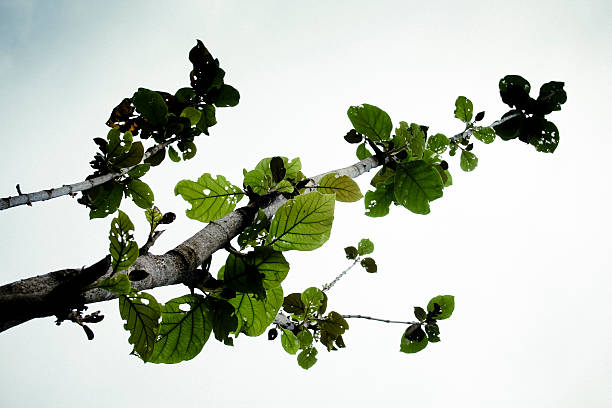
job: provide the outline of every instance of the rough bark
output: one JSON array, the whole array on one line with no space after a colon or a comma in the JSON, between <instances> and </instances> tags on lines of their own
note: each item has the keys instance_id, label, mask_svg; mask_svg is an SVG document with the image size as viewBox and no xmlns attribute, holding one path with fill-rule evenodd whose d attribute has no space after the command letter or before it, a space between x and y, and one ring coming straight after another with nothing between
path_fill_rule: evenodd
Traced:
<instances>
[{"instance_id":1,"label":"rough bark","mask_svg":"<svg viewBox=\"0 0 612 408\"><path fill-rule=\"evenodd\" d=\"M76 308L81 305L111 300L118 296L103 289L86 289L90 285L103 279L111 274L110 258L107 257L88 268L82 269L65 269L11 283L0 287L0 332L35 318L55 315L71 308ZM129 273L135 270L144 270L149 274L145 279L133 282L132 286L139 291L168 285L183 284L194 286L211 277L199 268L213 253L224 247L253 221L258 209L254 203L248 205L237 209L219 220L210 223L194 235L173 249L162 255L145 254L140 256L133 265L121 273ZM382 164L384 159L379 156L373 156L347 167L327 172L311 178L315 184L326 174L335 173L355 178ZM268 217L272 217L287 200L281 195L277 195L269 204L262 208Z\"/></svg>"}]
</instances>

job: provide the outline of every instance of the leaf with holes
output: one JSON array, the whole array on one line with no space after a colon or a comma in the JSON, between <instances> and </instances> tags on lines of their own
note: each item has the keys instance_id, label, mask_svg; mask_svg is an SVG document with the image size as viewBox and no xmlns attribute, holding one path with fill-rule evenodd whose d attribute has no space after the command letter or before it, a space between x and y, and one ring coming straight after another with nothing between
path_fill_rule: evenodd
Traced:
<instances>
[{"instance_id":1,"label":"leaf with holes","mask_svg":"<svg viewBox=\"0 0 612 408\"><path fill-rule=\"evenodd\" d=\"M292 332L288 330L283 328L281 336L281 344L284 350L288 353L294 355L296 354L300 347L300 343L298 339Z\"/></svg>"},{"instance_id":2,"label":"leaf with holes","mask_svg":"<svg viewBox=\"0 0 612 408\"><path fill-rule=\"evenodd\" d=\"M295 180L299 178L298 175L301 169L301 162L299 158L295 158L290 161L285 157L280 157L283 162L283 166L285 170L284 179L290 179ZM273 159L276 159L276 157L271 157L269 158L264 158L256 165L255 169L263 172L265 178L267 178L273 182L274 176L270 166Z\"/></svg>"},{"instance_id":3,"label":"leaf with holes","mask_svg":"<svg viewBox=\"0 0 612 408\"><path fill-rule=\"evenodd\" d=\"M312 192L287 201L276 213L271 223L267 243L275 249L280 251L293 250L310 251L318 248L324 244L329 238L334 217L334 195Z\"/></svg>"},{"instance_id":4,"label":"leaf with holes","mask_svg":"<svg viewBox=\"0 0 612 408\"><path fill-rule=\"evenodd\" d=\"M337 176L335 172L322 177L318 184L317 190L324 194L336 194L336 200L343 202L354 202L360 200L363 196L356 182L348 176Z\"/></svg>"},{"instance_id":5,"label":"leaf with holes","mask_svg":"<svg viewBox=\"0 0 612 408\"><path fill-rule=\"evenodd\" d=\"M154 127L165 126L168 120L168 108L162 97L159 93L144 88L140 88L133 96L133 102L136 109L149 124Z\"/></svg>"},{"instance_id":6,"label":"leaf with holes","mask_svg":"<svg viewBox=\"0 0 612 408\"><path fill-rule=\"evenodd\" d=\"M490 144L491 143L495 140L495 135L496 137L495 131L490 127L482 127L478 126L473 129L473 134L475 138L482 142L486 144Z\"/></svg>"},{"instance_id":7,"label":"leaf with holes","mask_svg":"<svg viewBox=\"0 0 612 408\"><path fill-rule=\"evenodd\" d=\"M308 369L312 367L317 361L316 356L318 352L314 347L310 347L305 349L298 355L297 360L299 365L304 369Z\"/></svg>"},{"instance_id":8,"label":"leaf with holes","mask_svg":"<svg viewBox=\"0 0 612 408\"><path fill-rule=\"evenodd\" d=\"M130 293L132 289L130 280L127 275L123 274L119 274L113 277L107 277L100 282L94 287L103 289L115 294L122 295L126 295Z\"/></svg>"},{"instance_id":9,"label":"leaf with holes","mask_svg":"<svg viewBox=\"0 0 612 408\"><path fill-rule=\"evenodd\" d=\"M143 361L148 361L153 353L156 339L160 329L159 319L161 315L161 307L154 297L144 292L132 295L121 295L119 298L119 307L121 318L126 321L124 328L130 332L129 342L134 345L134 351Z\"/></svg>"},{"instance_id":10,"label":"leaf with holes","mask_svg":"<svg viewBox=\"0 0 612 408\"><path fill-rule=\"evenodd\" d=\"M159 209L158 207L154 206L153 207L145 210L145 216L147 221L152 229L155 229L163 219L163 214Z\"/></svg>"},{"instance_id":11,"label":"leaf with holes","mask_svg":"<svg viewBox=\"0 0 612 408\"><path fill-rule=\"evenodd\" d=\"M389 212L389 208L394 199L394 182L395 177L388 179L384 182L377 183L375 191L367 191L365 197L364 202L366 211L365 214L371 217L381 217L386 216Z\"/></svg>"},{"instance_id":12,"label":"leaf with holes","mask_svg":"<svg viewBox=\"0 0 612 408\"><path fill-rule=\"evenodd\" d=\"M427 309L429 311L434 311L434 304L438 304L441 309L441 314L435 317L437 320L441 320L449 318L452 314L454 310L455 306L454 300L454 296L450 295L440 295L442 296L437 296L431 299L428 304Z\"/></svg>"},{"instance_id":13,"label":"leaf with holes","mask_svg":"<svg viewBox=\"0 0 612 408\"><path fill-rule=\"evenodd\" d=\"M216 180L208 173L204 173L197 181L185 180L179 181L174 190L175 195L180 195L188 202L192 205L191 209L186 210L186 215L190 218L205 222L209 222L219 219L233 211L238 201L242 198L244 194L241 189L233 185L226 180L224 176L218 175Z\"/></svg>"},{"instance_id":14,"label":"leaf with holes","mask_svg":"<svg viewBox=\"0 0 612 408\"><path fill-rule=\"evenodd\" d=\"M288 274L289 266L282 253L269 247L256 247L244 257L236 256L233 254L229 254L225 264L224 277L224 281L225 285L239 292L258 294L265 296L265 289L269 289L278 287Z\"/></svg>"},{"instance_id":15,"label":"leaf with holes","mask_svg":"<svg viewBox=\"0 0 612 408\"><path fill-rule=\"evenodd\" d=\"M371 240L367 239L363 239L362 238L358 244L358 254L360 255L364 255L371 254L374 250L374 245Z\"/></svg>"},{"instance_id":16,"label":"leaf with holes","mask_svg":"<svg viewBox=\"0 0 612 408\"><path fill-rule=\"evenodd\" d=\"M469 99L464 96L460 96L456 99L455 106L455 112L454 110L455 117L466 123L470 122L472 118L473 112L473 104Z\"/></svg>"},{"instance_id":17,"label":"leaf with holes","mask_svg":"<svg viewBox=\"0 0 612 408\"><path fill-rule=\"evenodd\" d=\"M138 257L138 246L134 240L133 236L134 226L130 219L123 211L119 210L118 216L112 220L109 236L110 242L109 250L112 258L112 264L113 272L120 271L126 269L135 262Z\"/></svg>"},{"instance_id":18,"label":"leaf with holes","mask_svg":"<svg viewBox=\"0 0 612 408\"><path fill-rule=\"evenodd\" d=\"M461 169L467 172L473 171L477 166L478 162L478 160L477 156L473 153L469 151L463 150L461 156L460 161L460 165Z\"/></svg>"},{"instance_id":19,"label":"leaf with holes","mask_svg":"<svg viewBox=\"0 0 612 408\"><path fill-rule=\"evenodd\" d=\"M126 186L125 191L127 195L131 196L135 204L141 208L146 209L153 207L154 196L153 192L147 184L140 180L134 179L129 182Z\"/></svg>"},{"instance_id":20,"label":"leaf with holes","mask_svg":"<svg viewBox=\"0 0 612 408\"><path fill-rule=\"evenodd\" d=\"M388 114L381 109L375 106L367 104L364 104L359 106L353 106L349 107L347 114L355 130L364 135L372 141L375 142L389 140L392 127L392 123Z\"/></svg>"},{"instance_id":21,"label":"leaf with holes","mask_svg":"<svg viewBox=\"0 0 612 408\"><path fill-rule=\"evenodd\" d=\"M184 296L170 300L161 309L161 324L159 332L159 337L156 342L153 353L149 361L155 363L163 363L172 364L191 359L198 355L211 334L212 326L204 296L195 294Z\"/></svg>"},{"instance_id":22,"label":"leaf with holes","mask_svg":"<svg viewBox=\"0 0 612 408\"><path fill-rule=\"evenodd\" d=\"M442 197L443 184L439 173L433 166L421 160L416 160L397 167L395 175L394 192L395 198L397 202L414 213L421 214L428 214L430 211L429 202Z\"/></svg>"},{"instance_id":23,"label":"leaf with holes","mask_svg":"<svg viewBox=\"0 0 612 408\"><path fill-rule=\"evenodd\" d=\"M257 300L253 294L237 293L235 297L227 301L235 307L235 314L238 318L240 330L249 336L258 336L265 332L267 327L273 322L283 302L283 295L282 288L279 286L275 288L266 290L266 295L265 299Z\"/></svg>"}]
</instances>

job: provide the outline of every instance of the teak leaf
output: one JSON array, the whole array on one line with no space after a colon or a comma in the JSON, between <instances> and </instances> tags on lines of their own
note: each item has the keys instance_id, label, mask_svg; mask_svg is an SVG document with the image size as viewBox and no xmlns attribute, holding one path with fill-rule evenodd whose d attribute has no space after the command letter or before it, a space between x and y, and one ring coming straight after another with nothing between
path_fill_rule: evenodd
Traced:
<instances>
[{"instance_id":1,"label":"teak leaf","mask_svg":"<svg viewBox=\"0 0 612 408\"><path fill-rule=\"evenodd\" d=\"M349 107L347 114L355 130L364 135L372 141L377 142L389 140L392 127L392 123L388 114L381 109L375 106L367 104Z\"/></svg>"},{"instance_id":2,"label":"teak leaf","mask_svg":"<svg viewBox=\"0 0 612 408\"><path fill-rule=\"evenodd\" d=\"M142 360L148 361L153 353L156 339L160 329L159 320L161 313L161 307L154 297L141 291L140 293L132 295L121 295L119 298L119 308L122 319L126 321L124 328L130 332L129 342L134 345L134 350Z\"/></svg>"},{"instance_id":3,"label":"teak leaf","mask_svg":"<svg viewBox=\"0 0 612 408\"><path fill-rule=\"evenodd\" d=\"M191 359L199 354L210 335L212 329L212 325L208 316L208 309L203 296L195 294L184 296L170 300L161 309L161 324L159 332L159 337L155 343L154 350L149 361L155 363L163 363L172 364Z\"/></svg>"},{"instance_id":4,"label":"teak leaf","mask_svg":"<svg viewBox=\"0 0 612 408\"><path fill-rule=\"evenodd\" d=\"M213 221L223 217L233 211L237 203L244 196L242 190L228 182L224 176L218 175L215 181L209 173L204 173L196 182L189 180L181 180L176 186L174 190L175 195L180 195L188 202L192 205L191 209L186 210L186 215L190 218L205 222Z\"/></svg>"},{"instance_id":5,"label":"teak leaf","mask_svg":"<svg viewBox=\"0 0 612 408\"><path fill-rule=\"evenodd\" d=\"M279 286L275 288L266 290L266 295L265 299L257 300L253 294L237 293L235 297L227 301L234 306L240 330L249 336L258 336L265 332L267 327L273 322L283 302L283 295L282 288Z\"/></svg>"},{"instance_id":6,"label":"teak leaf","mask_svg":"<svg viewBox=\"0 0 612 408\"><path fill-rule=\"evenodd\" d=\"M119 210L118 216L112 220L109 236L110 244L109 249L112 259L112 264L113 272L120 271L126 269L134 263L138 257L138 246L134 240L133 235L134 226L130 219L123 211Z\"/></svg>"},{"instance_id":7,"label":"teak leaf","mask_svg":"<svg viewBox=\"0 0 612 408\"><path fill-rule=\"evenodd\" d=\"M279 208L272 221L270 226L267 244L280 251L293 250L309 251L318 248L328 240L334 217L334 195L312 192L287 201L284 205Z\"/></svg>"},{"instance_id":8,"label":"teak leaf","mask_svg":"<svg viewBox=\"0 0 612 408\"><path fill-rule=\"evenodd\" d=\"M360 200L363 196L356 182L348 176L342 176L338 177L335 173L331 173L322 177L318 184L317 190L324 194L336 194L336 200L343 202L354 202Z\"/></svg>"},{"instance_id":9,"label":"teak leaf","mask_svg":"<svg viewBox=\"0 0 612 408\"><path fill-rule=\"evenodd\" d=\"M431 165L421 160L417 160L398 167L395 174L394 194L397 202L414 213L421 214L428 214L430 211L429 202L442 197L443 182L437 170Z\"/></svg>"}]
</instances>

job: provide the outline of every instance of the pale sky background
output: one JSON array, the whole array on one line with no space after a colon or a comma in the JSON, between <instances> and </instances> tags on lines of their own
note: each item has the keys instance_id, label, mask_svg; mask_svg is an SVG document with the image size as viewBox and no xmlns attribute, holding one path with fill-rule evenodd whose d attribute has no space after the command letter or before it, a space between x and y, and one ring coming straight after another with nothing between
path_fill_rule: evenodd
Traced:
<instances>
[{"instance_id":1,"label":"pale sky background","mask_svg":"<svg viewBox=\"0 0 612 408\"><path fill-rule=\"evenodd\" d=\"M173 92L189 83L188 52L198 37L222 63L227 81L242 92L240 106L217 111L219 122L209 137L197 138L198 154L194 160L155 168L143 179L153 187L158 207L179 215L151 252L164 253L204 226L183 215L188 205L172 193L176 181L212 172L240 185L243 167L252 168L261 158L279 155L301 158L305 174L313 175L356 162L353 148L341 138L350 127L345 110L351 105L370 103L387 110L395 124L402 120L429 125L431 131L452 135L463 128L453 114L455 97L465 94L490 124L508 109L499 98L497 83L506 74L520 74L530 81L535 95L544 81L565 81L569 101L550 117L560 129L561 142L555 154L547 155L517 141L474 146L480 165L470 175L459 170L458 155L450 163L455 183L424 217L396 207L386 219L371 219L363 215L363 203L338 204L331 240L317 252L286 254L293 268L283 286L286 294L328 282L346 266L342 248L368 236L375 244L379 273L372 276L356 268L330 292L330 310L393 319L412 319L412 308L442 293L456 296L455 315L440 323L442 341L413 356L398 352L403 326L351 320L342 352L319 351L319 363L306 372L276 342L239 336L233 349L211 340L194 360L177 365L146 365L132 355L115 301L94 306L106 315L91 343L76 325L55 326L52 318L30 322L0 334L0 406L13 408L193 404L212 407L327 406L511 407L612 407L611 240L609 161L612 48L612 4L608 1L299 1L97 2L0 0L0 115L1 121L0 196L13 195L17 182L27 192L80 181L90 172L88 163L97 148L91 139L107 135L106 121L113 107L140 87ZM107 253L110 218L89 222L86 209L66 197L0 212L1 284L62 268L89 265ZM141 244L147 232L141 210L122 204L136 225ZM152 291L163 300L187 293L184 287ZM225 254L212 258L215 271L224 262ZM365 193L370 176L359 181Z\"/></svg>"}]
</instances>

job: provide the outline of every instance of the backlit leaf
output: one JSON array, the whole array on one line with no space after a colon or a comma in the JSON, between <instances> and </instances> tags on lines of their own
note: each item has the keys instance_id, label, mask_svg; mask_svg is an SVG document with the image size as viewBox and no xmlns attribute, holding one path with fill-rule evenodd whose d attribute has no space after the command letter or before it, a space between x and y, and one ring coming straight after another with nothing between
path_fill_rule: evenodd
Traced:
<instances>
[{"instance_id":1,"label":"backlit leaf","mask_svg":"<svg viewBox=\"0 0 612 408\"><path fill-rule=\"evenodd\" d=\"M115 294L122 295L126 295L130 293L132 288L130 281L127 275L123 274L119 274L113 277L108 277L104 279L95 286L102 289L103 289Z\"/></svg>"},{"instance_id":2,"label":"backlit leaf","mask_svg":"<svg viewBox=\"0 0 612 408\"><path fill-rule=\"evenodd\" d=\"M364 255L372 253L374 250L374 244L368 239L361 239L359 243L358 244L358 254L360 255Z\"/></svg>"},{"instance_id":3,"label":"backlit leaf","mask_svg":"<svg viewBox=\"0 0 612 408\"><path fill-rule=\"evenodd\" d=\"M242 190L228 182L223 175L217 176L216 180L208 173L204 173L196 182L189 180L181 180L176 186L174 190L175 195L180 195L188 202L192 205L191 209L186 210L186 214L190 218L205 222L213 221L223 217L233 211L238 201L242 198L243 194Z\"/></svg>"},{"instance_id":4,"label":"backlit leaf","mask_svg":"<svg viewBox=\"0 0 612 408\"><path fill-rule=\"evenodd\" d=\"M342 176L338 177L335 172L322 177L318 184L317 190L324 194L336 194L336 200L343 202L354 202L360 200L363 196L356 182L348 176Z\"/></svg>"},{"instance_id":5,"label":"backlit leaf","mask_svg":"<svg viewBox=\"0 0 612 408\"><path fill-rule=\"evenodd\" d=\"M443 185L442 180L439 174L433 166L421 160L408 162L404 165L397 167L395 175L394 192L395 198L397 202L414 213L421 214L428 214L430 211L429 202L441 197Z\"/></svg>"},{"instance_id":6,"label":"backlit leaf","mask_svg":"<svg viewBox=\"0 0 612 408\"><path fill-rule=\"evenodd\" d=\"M437 320L441 320L449 318L452 314L454 310L455 306L454 300L454 296L450 295L440 295L442 296L437 296L431 299L428 304L427 309L429 311L434 311L434 304L436 303L440 306L441 310L441 314L435 317Z\"/></svg>"},{"instance_id":7,"label":"backlit leaf","mask_svg":"<svg viewBox=\"0 0 612 408\"><path fill-rule=\"evenodd\" d=\"M478 162L478 158L471 152L464 150L463 150L461 155L460 164L461 169L467 172L472 171L477 167Z\"/></svg>"},{"instance_id":8,"label":"backlit leaf","mask_svg":"<svg viewBox=\"0 0 612 408\"><path fill-rule=\"evenodd\" d=\"M283 296L282 289L279 285L278 287L266 290L266 295L265 299L257 300L253 294L237 293L235 297L227 301L234 306L236 315L240 323L241 330L249 336L258 336L265 332L267 328L274 320L283 302Z\"/></svg>"},{"instance_id":9,"label":"backlit leaf","mask_svg":"<svg viewBox=\"0 0 612 408\"><path fill-rule=\"evenodd\" d=\"M148 185L140 180L134 179L129 182L126 186L126 193L131 196L135 204L140 207L146 209L152 207L154 199L154 196L152 191Z\"/></svg>"},{"instance_id":10,"label":"backlit leaf","mask_svg":"<svg viewBox=\"0 0 612 408\"><path fill-rule=\"evenodd\" d=\"M312 367L317 361L316 356L318 352L314 347L310 347L300 352L297 358L298 364L304 369L308 369Z\"/></svg>"},{"instance_id":11,"label":"backlit leaf","mask_svg":"<svg viewBox=\"0 0 612 408\"><path fill-rule=\"evenodd\" d=\"M156 127L164 126L167 122L168 108L162 97L159 93L144 88L140 88L133 96L133 102L136 109L151 126Z\"/></svg>"},{"instance_id":12,"label":"backlit leaf","mask_svg":"<svg viewBox=\"0 0 612 408\"><path fill-rule=\"evenodd\" d=\"M486 144L488 144L492 143L495 139L495 131L490 127L475 127L473 131L473 134L475 138L482 142Z\"/></svg>"},{"instance_id":13,"label":"backlit leaf","mask_svg":"<svg viewBox=\"0 0 612 408\"><path fill-rule=\"evenodd\" d=\"M334 195L313 192L304 195L300 195L288 201L278 209L271 223L267 243L275 249L280 251L293 250L309 251L318 248L328 240L331 230L334 214Z\"/></svg>"},{"instance_id":14,"label":"backlit leaf","mask_svg":"<svg viewBox=\"0 0 612 408\"><path fill-rule=\"evenodd\" d=\"M392 127L392 123L388 114L381 109L375 106L367 104L364 104L359 106L353 106L349 107L347 114L356 131L364 135L372 141L376 142L389 140Z\"/></svg>"},{"instance_id":15,"label":"backlit leaf","mask_svg":"<svg viewBox=\"0 0 612 408\"><path fill-rule=\"evenodd\" d=\"M211 334L212 326L208 314L208 310L203 296L195 294L184 296L170 300L161 309L161 324L159 333L150 362L172 364L191 359L198 355Z\"/></svg>"},{"instance_id":16,"label":"backlit leaf","mask_svg":"<svg viewBox=\"0 0 612 408\"><path fill-rule=\"evenodd\" d=\"M464 96L460 96L456 99L455 106L455 112L454 110L455 117L466 123L470 122L472 118L473 112L473 104L469 99Z\"/></svg>"},{"instance_id":17,"label":"backlit leaf","mask_svg":"<svg viewBox=\"0 0 612 408\"><path fill-rule=\"evenodd\" d=\"M134 226L130 219L123 211L119 210L118 216L112 220L109 236L110 242L109 250L112 258L112 267L114 272L120 271L126 269L134 263L138 257L138 246L134 240L133 235Z\"/></svg>"},{"instance_id":18,"label":"backlit leaf","mask_svg":"<svg viewBox=\"0 0 612 408\"><path fill-rule=\"evenodd\" d=\"M449 146L450 142L449 138L444 135L440 133L438 133L428 138L427 144L427 148L437 154L441 154L445 152Z\"/></svg>"},{"instance_id":19,"label":"backlit leaf","mask_svg":"<svg viewBox=\"0 0 612 408\"><path fill-rule=\"evenodd\" d=\"M296 336L292 332L288 330L283 328L281 336L281 343L284 350L288 353L293 355L296 354L300 347L300 343Z\"/></svg>"},{"instance_id":20,"label":"backlit leaf","mask_svg":"<svg viewBox=\"0 0 612 408\"><path fill-rule=\"evenodd\" d=\"M142 360L148 361L153 353L156 339L160 328L159 319L161 315L161 307L154 297L144 292L132 295L121 295L119 298L119 307L121 318L126 321L124 328L130 332L129 343L134 345L134 350Z\"/></svg>"}]
</instances>

